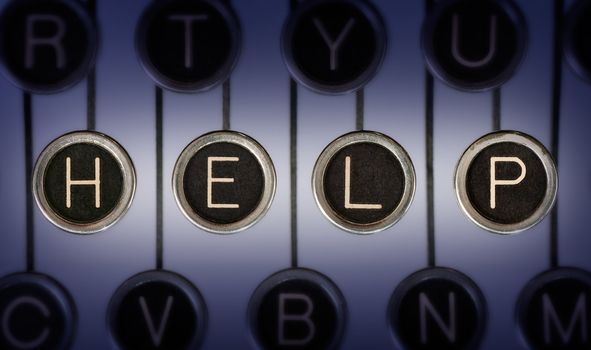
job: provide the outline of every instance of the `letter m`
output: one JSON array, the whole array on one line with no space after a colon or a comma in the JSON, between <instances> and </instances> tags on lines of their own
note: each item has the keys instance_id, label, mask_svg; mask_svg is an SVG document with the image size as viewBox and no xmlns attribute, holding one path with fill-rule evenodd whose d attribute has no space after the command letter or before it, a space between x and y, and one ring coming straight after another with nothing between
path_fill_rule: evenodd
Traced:
<instances>
[{"instance_id":1,"label":"letter m","mask_svg":"<svg viewBox=\"0 0 591 350\"><path fill-rule=\"evenodd\" d=\"M563 323L558 315L551 299L546 292L542 297L544 336L545 344L551 344L551 327L553 327L557 332L561 342L564 344L570 343L578 323L579 327L582 343L588 343L587 324L587 303L586 296L582 293L580 293L567 326Z\"/></svg>"}]
</instances>

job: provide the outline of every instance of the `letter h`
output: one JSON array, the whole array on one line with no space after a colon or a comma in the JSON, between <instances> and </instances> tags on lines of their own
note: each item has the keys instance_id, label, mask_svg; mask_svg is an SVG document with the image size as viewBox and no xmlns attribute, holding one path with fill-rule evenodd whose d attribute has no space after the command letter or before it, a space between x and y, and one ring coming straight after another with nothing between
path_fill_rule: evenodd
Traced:
<instances>
[{"instance_id":1,"label":"letter h","mask_svg":"<svg viewBox=\"0 0 591 350\"><path fill-rule=\"evenodd\" d=\"M66 207L71 209L71 186L95 186L95 207L100 209L101 205L101 199L100 201L101 193L100 165L100 158L96 157L95 160L95 178L92 180L71 180L71 158L67 156L66 161Z\"/></svg>"}]
</instances>

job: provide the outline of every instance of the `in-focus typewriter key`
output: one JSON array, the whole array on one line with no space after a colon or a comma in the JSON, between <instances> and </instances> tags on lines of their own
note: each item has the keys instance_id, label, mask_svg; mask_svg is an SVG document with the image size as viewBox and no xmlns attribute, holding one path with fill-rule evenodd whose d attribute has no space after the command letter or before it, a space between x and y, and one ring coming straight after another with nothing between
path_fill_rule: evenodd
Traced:
<instances>
[{"instance_id":1,"label":"in-focus typewriter key","mask_svg":"<svg viewBox=\"0 0 591 350\"><path fill-rule=\"evenodd\" d=\"M424 20L422 36L422 44L428 66L433 74L453 87L464 90L479 91L496 87L509 80L524 57L527 35L525 20L519 8L510 0L487 0L474 2L470 0L450 0L439 2L433 12Z\"/></svg>"},{"instance_id":2,"label":"in-focus typewriter key","mask_svg":"<svg viewBox=\"0 0 591 350\"><path fill-rule=\"evenodd\" d=\"M552 157L540 142L528 135L513 131L503 131L488 134L474 142L463 154L456 168L455 183L457 198L462 209L471 220L479 226L492 232L504 234L516 233L532 227L544 218L553 205L557 191L557 171Z\"/></svg>"},{"instance_id":3,"label":"in-focus typewriter key","mask_svg":"<svg viewBox=\"0 0 591 350\"><path fill-rule=\"evenodd\" d=\"M522 292L517 305L517 317L522 335L525 341L531 348L543 350L558 349L582 350L591 348L591 274L582 270L571 268L558 268L543 273L531 280Z\"/></svg>"},{"instance_id":4,"label":"in-focus typewriter key","mask_svg":"<svg viewBox=\"0 0 591 350\"><path fill-rule=\"evenodd\" d=\"M35 349L67 349L71 344L76 326L76 311L72 300L66 291L55 281L47 276L33 273L13 274L0 279L0 348L8 350Z\"/></svg>"},{"instance_id":5,"label":"in-focus typewriter key","mask_svg":"<svg viewBox=\"0 0 591 350\"><path fill-rule=\"evenodd\" d=\"M153 1L143 14L136 33L136 47L143 67L153 80L162 87L179 92L194 92L207 90L227 79L238 60L240 49L241 34L238 20L226 1L212 0L191 1L187 0L171 0L167 1Z\"/></svg>"},{"instance_id":6,"label":"in-focus typewriter key","mask_svg":"<svg viewBox=\"0 0 591 350\"><path fill-rule=\"evenodd\" d=\"M368 1L346 0L317 0L302 2L288 20L283 30L282 49L287 66L294 78L303 85L317 92L335 94L351 92L362 87L370 81L376 73L383 59L386 49L386 33L385 26L378 12Z\"/></svg>"},{"instance_id":7,"label":"in-focus typewriter key","mask_svg":"<svg viewBox=\"0 0 591 350\"><path fill-rule=\"evenodd\" d=\"M346 309L345 301L337 286L326 277L314 271L303 269L291 269L282 271L265 280L255 291L250 301L248 315L252 334L258 345L264 349L333 349L338 347L345 327Z\"/></svg>"},{"instance_id":8,"label":"in-focus typewriter key","mask_svg":"<svg viewBox=\"0 0 591 350\"><path fill-rule=\"evenodd\" d=\"M106 229L118 221L126 212L130 206L135 192L136 177L134 168L131 160L123 148L115 141L105 135L94 132L81 131L67 134L53 141L41 154L36 164L33 176L34 195L38 205L45 216L55 225L69 232L84 234L93 233Z\"/></svg>"},{"instance_id":9,"label":"in-focus typewriter key","mask_svg":"<svg viewBox=\"0 0 591 350\"><path fill-rule=\"evenodd\" d=\"M107 317L111 335L118 348L129 349L197 349L202 341L206 327L207 319L207 312L202 298L199 292L189 281L173 273L159 270L141 273L127 280L116 292L110 302Z\"/></svg>"},{"instance_id":10,"label":"in-focus typewriter key","mask_svg":"<svg viewBox=\"0 0 591 350\"><path fill-rule=\"evenodd\" d=\"M401 146L389 137L380 133L363 131L350 133L340 137L327 146L318 159L313 172L313 190L316 201L323 214L333 223L339 227L350 232L364 234L376 232L392 226L404 215L413 199L415 188L415 171L409 156Z\"/></svg>"},{"instance_id":11,"label":"in-focus typewriter key","mask_svg":"<svg viewBox=\"0 0 591 350\"><path fill-rule=\"evenodd\" d=\"M565 26L565 51L567 60L572 68L581 76L591 82L591 43L588 42L591 35L591 2L584 0L580 0L574 5L570 9L567 16Z\"/></svg>"},{"instance_id":12,"label":"in-focus typewriter key","mask_svg":"<svg viewBox=\"0 0 591 350\"><path fill-rule=\"evenodd\" d=\"M415 349L476 349L481 340L486 320L486 306L484 298L476 284L466 276L457 271L445 268L430 268L414 273L403 281L397 288L391 298L387 316L391 323L394 335L402 348Z\"/></svg>"},{"instance_id":13,"label":"in-focus typewriter key","mask_svg":"<svg viewBox=\"0 0 591 350\"><path fill-rule=\"evenodd\" d=\"M187 218L198 227L216 233L231 233L246 229L260 220L270 207L276 188L276 176L273 164L269 156L260 144L246 135L235 132L220 131L204 135L195 140L185 148L176 163L173 176L173 189L178 206Z\"/></svg>"},{"instance_id":14,"label":"in-focus typewriter key","mask_svg":"<svg viewBox=\"0 0 591 350\"><path fill-rule=\"evenodd\" d=\"M93 64L97 48L97 32L92 20L78 1L64 0L49 0L45 1L27 0L9 1L0 18L0 57L6 76L22 89L35 93L52 93L61 91L77 83L84 78Z\"/></svg>"}]
</instances>

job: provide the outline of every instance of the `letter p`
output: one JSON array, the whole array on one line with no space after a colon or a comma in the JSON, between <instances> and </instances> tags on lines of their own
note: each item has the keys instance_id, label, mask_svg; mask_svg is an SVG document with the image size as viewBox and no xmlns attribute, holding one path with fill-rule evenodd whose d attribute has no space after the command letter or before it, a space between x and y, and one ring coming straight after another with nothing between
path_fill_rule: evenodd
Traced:
<instances>
[{"instance_id":1,"label":"letter p","mask_svg":"<svg viewBox=\"0 0 591 350\"><path fill-rule=\"evenodd\" d=\"M525 178L526 174L526 167L524 163L520 158L516 157L490 157L490 205L491 209L496 209L496 186L502 185L506 186L515 185L519 184ZM518 164L521 168L521 174L515 179L506 179L502 180L496 178L496 163L499 162L510 162Z\"/></svg>"}]
</instances>

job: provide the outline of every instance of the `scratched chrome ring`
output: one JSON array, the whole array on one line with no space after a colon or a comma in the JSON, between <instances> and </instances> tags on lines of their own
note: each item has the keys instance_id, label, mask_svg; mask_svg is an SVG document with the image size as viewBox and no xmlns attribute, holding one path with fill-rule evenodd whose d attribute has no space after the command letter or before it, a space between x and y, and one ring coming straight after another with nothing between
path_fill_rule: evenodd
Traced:
<instances>
[{"instance_id":1,"label":"scratched chrome ring","mask_svg":"<svg viewBox=\"0 0 591 350\"><path fill-rule=\"evenodd\" d=\"M172 185L175 198L177 205L188 220L196 226L202 229L213 233L226 234L238 232L247 229L257 223L266 213L270 208L276 189L276 173L271 159L263 147L253 139L246 135L238 132L228 131L218 131L207 134L201 136L189 144L183 151L179 157L174 168ZM183 178L192 157L203 148L214 143L231 143L242 147L252 154L257 161L262 171L264 184L262 193L258 205L245 217L237 221L229 223L218 223L208 220L197 213L192 208L186 196L183 184Z\"/></svg>"},{"instance_id":2,"label":"scratched chrome ring","mask_svg":"<svg viewBox=\"0 0 591 350\"><path fill-rule=\"evenodd\" d=\"M136 174L131 158L120 144L108 136L97 132L85 131L78 131L63 135L49 144L40 155L35 166L32 178L33 193L38 206L45 217L56 226L70 233L83 234L90 234L106 230L120 220L130 208L135 194L136 186ZM53 209L46 198L44 181L46 170L55 156L64 149L75 144L90 144L101 148L109 153L113 157L120 169L123 181L120 197L115 206L106 216L91 223L76 223L62 217Z\"/></svg>"},{"instance_id":3,"label":"scratched chrome ring","mask_svg":"<svg viewBox=\"0 0 591 350\"><path fill-rule=\"evenodd\" d=\"M527 134L515 131L501 131L488 134L482 137L469 146L460 159L456 167L455 178L455 191L458 202L461 208L468 218L478 226L493 233L506 234L512 234L524 231L532 227L541 221L545 217L552 207L556 198L558 183L558 177L556 167L552 157L548 150L539 142ZM492 145L506 142L515 143L529 148L540 160L546 173L547 187L542 201L536 210L526 219L520 222L507 224L496 222L485 217L474 207L470 200L466 184L468 171L472 162L482 150Z\"/></svg>"},{"instance_id":4,"label":"scratched chrome ring","mask_svg":"<svg viewBox=\"0 0 591 350\"><path fill-rule=\"evenodd\" d=\"M342 136L330 143L323 151L319 157L314 167L312 178L312 185L314 197L319 208L324 216L331 222L338 227L349 232L359 234L370 234L384 230L392 226L401 219L408 210L414 197L416 183L416 179L414 167L409 155L396 141L385 135L377 132L367 131L359 131L350 133ZM399 162L404 175L404 189L399 203L390 214L378 221L367 224L356 223L346 219L337 213L331 206L327 199L325 191L324 178L328 165L334 156L341 150L346 147L358 143L369 143L378 145L389 151Z\"/></svg>"}]
</instances>

